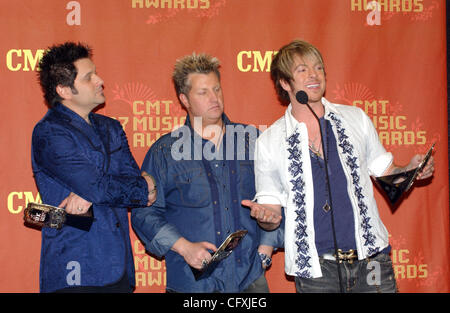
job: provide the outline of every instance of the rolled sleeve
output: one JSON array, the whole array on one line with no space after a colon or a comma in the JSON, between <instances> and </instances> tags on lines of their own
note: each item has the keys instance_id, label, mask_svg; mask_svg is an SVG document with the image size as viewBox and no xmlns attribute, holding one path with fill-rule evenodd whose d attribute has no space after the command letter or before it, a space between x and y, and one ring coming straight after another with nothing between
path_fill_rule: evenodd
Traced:
<instances>
[{"instance_id":1,"label":"rolled sleeve","mask_svg":"<svg viewBox=\"0 0 450 313\"><path fill-rule=\"evenodd\" d=\"M255 155L255 159L254 163L255 169L255 182L256 194L253 200L263 204L272 204L285 206L285 195L282 189L283 184L280 179L278 168L280 166L276 163L277 158L266 148L269 146L280 146L275 143L269 143L266 136L263 135L256 140Z\"/></svg>"},{"instance_id":2,"label":"rolled sleeve","mask_svg":"<svg viewBox=\"0 0 450 313\"><path fill-rule=\"evenodd\" d=\"M148 251L160 257L165 255L171 248L174 244L181 236L174 225L166 224L159 231L153 239L149 243L146 247Z\"/></svg>"},{"instance_id":3,"label":"rolled sleeve","mask_svg":"<svg viewBox=\"0 0 450 313\"><path fill-rule=\"evenodd\" d=\"M282 220L282 224L276 229L272 231L268 231L262 230L261 232L261 236L260 245L264 245L269 246L276 248L283 248L284 246L284 217Z\"/></svg>"},{"instance_id":4,"label":"rolled sleeve","mask_svg":"<svg viewBox=\"0 0 450 313\"><path fill-rule=\"evenodd\" d=\"M369 174L372 176L378 177L382 175L389 168L393 161L393 157L391 152L385 152L370 162L368 167L369 169Z\"/></svg>"},{"instance_id":5,"label":"rolled sleeve","mask_svg":"<svg viewBox=\"0 0 450 313\"><path fill-rule=\"evenodd\" d=\"M392 153L386 151L381 143L377 132L371 120L364 111L360 110L362 116L362 120L364 124L364 128L366 131L366 145L368 160L367 158L369 175L377 177L382 175L389 167L393 163L393 158Z\"/></svg>"},{"instance_id":6,"label":"rolled sleeve","mask_svg":"<svg viewBox=\"0 0 450 313\"><path fill-rule=\"evenodd\" d=\"M144 160L141 170L145 171L154 177L157 187L157 198L153 205L149 207L133 209L131 213L131 223L134 230L148 251L160 257L164 256L171 249L173 245L181 236L176 227L168 222L166 218L167 208L165 198L165 192L167 165L165 161L163 152L155 145L151 147Z\"/></svg>"}]
</instances>

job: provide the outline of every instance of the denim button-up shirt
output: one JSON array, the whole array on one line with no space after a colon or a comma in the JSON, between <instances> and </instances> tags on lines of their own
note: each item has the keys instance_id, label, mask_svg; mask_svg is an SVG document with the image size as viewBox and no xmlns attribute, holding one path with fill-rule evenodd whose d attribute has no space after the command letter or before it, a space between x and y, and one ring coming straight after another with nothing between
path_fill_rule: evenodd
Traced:
<instances>
[{"instance_id":1,"label":"denim button-up shirt","mask_svg":"<svg viewBox=\"0 0 450 313\"><path fill-rule=\"evenodd\" d=\"M177 130L160 138L150 149L143 162L142 169L155 177L158 194L156 202L150 207L132 210L132 225L148 251L158 256L165 256L167 272L167 289L179 292L240 292L262 275L263 271L257 249L261 243L278 246L276 239L280 237L278 231L268 233L259 228L255 220L250 217L250 210L240 205L242 199L251 199L255 196L253 158L252 148L259 133L254 127L231 123L223 114L226 129L221 150L213 157L208 157L205 152L216 153L213 145L193 131L188 117L184 126ZM181 236L192 242L208 241L218 246L229 234L240 229L245 229L249 232L229 257L221 261L209 277L196 281L189 266L181 256L170 249ZM180 154L184 155L179 161Z\"/></svg>"}]
</instances>

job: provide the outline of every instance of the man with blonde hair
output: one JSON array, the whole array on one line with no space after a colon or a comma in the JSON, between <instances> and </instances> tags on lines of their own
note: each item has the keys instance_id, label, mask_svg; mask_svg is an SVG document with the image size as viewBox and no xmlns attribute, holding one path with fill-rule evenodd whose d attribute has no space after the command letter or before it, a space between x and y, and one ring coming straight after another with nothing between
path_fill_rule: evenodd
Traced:
<instances>
[{"instance_id":1,"label":"man with blonde hair","mask_svg":"<svg viewBox=\"0 0 450 313\"><path fill-rule=\"evenodd\" d=\"M257 251L263 236L267 236L264 243L269 246L275 241L271 237L276 236L277 232L267 233L261 230L248 209L241 206L241 201L255 196L253 158L252 148L258 134L256 128L241 124L232 123L224 113L224 100L219 71L219 62L216 58L203 54L194 53L176 61L173 79L177 96L188 113L185 125L178 129L160 138L149 150L141 168L155 177L158 193L157 199L153 206L132 211L132 225L148 251L158 256L165 256L167 272L167 292L268 292L268 286L264 276L264 267L268 266L269 259ZM230 234L240 230L248 230L247 234L228 257L219 262L213 271L197 280L191 268L200 270L211 261L211 255Z\"/></svg>"},{"instance_id":2,"label":"man with blonde hair","mask_svg":"<svg viewBox=\"0 0 450 313\"><path fill-rule=\"evenodd\" d=\"M257 140L255 157L256 197L257 202L246 201L242 203L251 207L251 212L263 229L272 230L280 226L282 206L285 214L285 270L288 275L295 276L297 292L396 292L396 284L389 253L388 233L379 216L370 176L381 176L416 168L423 159L424 155L415 155L404 169L394 165L392 154L387 152L381 144L374 126L365 112L356 107L331 103L324 98L326 79L324 63L320 52L312 45L304 41L296 40L281 48L271 63L271 75L279 96L288 106L284 115L265 131ZM433 174L433 158L418 177L423 180Z\"/></svg>"}]
</instances>

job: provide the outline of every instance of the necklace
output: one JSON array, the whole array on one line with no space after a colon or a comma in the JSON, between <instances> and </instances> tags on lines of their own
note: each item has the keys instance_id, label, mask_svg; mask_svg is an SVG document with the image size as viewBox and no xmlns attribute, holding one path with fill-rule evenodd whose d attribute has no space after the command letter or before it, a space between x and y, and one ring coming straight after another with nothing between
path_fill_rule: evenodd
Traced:
<instances>
[{"instance_id":1,"label":"necklace","mask_svg":"<svg viewBox=\"0 0 450 313\"><path fill-rule=\"evenodd\" d=\"M311 151L312 152L317 156L321 158L323 158L320 152L320 147L321 141L319 141L319 144L317 150L315 147L314 142L318 139L316 139L313 141L309 139L309 148Z\"/></svg>"},{"instance_id":2,"label":"necklace","mask_svg":"<svg viewBox=\"0 0 450 313\"><path fill-rule=\"evenodd\" d=\"M317 162L317 163L320 168L323 169L322 165L319 159L321 157L324 161L324 165L326 166L328 165L329 155L329 146L328 129L328 125L326 120L324 118L325 128L325 137L326 149L326 153L323 158L322 158L319 150L315 148L313 144L309 144L310 151L316 156L311 157ZM328 205L328 201L330 194L327 183L326 185L325 183L325 199L326 199L325 203L322 208L327 214L329 212L331 208L329 204ZM321 126L319 122L320 128ZM326 170L328 171L328 167ZM325 178L326 180L326 175Z\"/></svg>"}]
</instances>

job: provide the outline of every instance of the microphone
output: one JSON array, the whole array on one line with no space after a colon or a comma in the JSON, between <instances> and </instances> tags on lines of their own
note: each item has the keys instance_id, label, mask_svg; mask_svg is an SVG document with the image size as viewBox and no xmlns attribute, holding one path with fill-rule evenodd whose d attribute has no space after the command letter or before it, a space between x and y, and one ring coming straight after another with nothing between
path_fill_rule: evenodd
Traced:
<instances>
[{"instance_id":1,"label":"microphone","mask_svg":"<svg viewBox=\"0 0 450 313\"><path fill-rule=\"evenodd\" d=\"M332 202L331 190L329 177L328 170L327 152L325 148L323 135L322 132L322 128L320 124L320 119L313 110L308 103L309 98L306 92L301 90L296 93L296 100L300 103L306 105L311 112L313 114L319 125L320 134L324 159L324 168L325 172L326 186L328 190L328 195L330 203L329 205L330 209L329 210L331 214L331 222L332 230L337 266L339 285L341 293L345 293L342 284L342 278L340 266L340 263L338 259L338 247L337 243L335 227L334 218L334 212Z\"/></svg>"},{"instance_id":2,"label":"microphone","mask_svg":"<svg viewBox=\"0 0 450 313\"><path fill-rule=\"evenodd\" d=\"M309 99L307 93L305 91L301 90L296 93L296 99L299 103L303 104L307 104Z\"/></svg>"}]
</instances>

